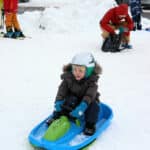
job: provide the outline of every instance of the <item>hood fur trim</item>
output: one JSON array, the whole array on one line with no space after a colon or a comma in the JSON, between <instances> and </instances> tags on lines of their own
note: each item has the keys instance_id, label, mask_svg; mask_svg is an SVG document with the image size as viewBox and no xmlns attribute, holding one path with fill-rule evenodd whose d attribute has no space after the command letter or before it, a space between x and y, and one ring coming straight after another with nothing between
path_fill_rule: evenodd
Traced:
<instances>
[{"instance_id":1,"label":"hood fur trim","mask_svg":"<svg viewBox=\"0 0 150 150\"><path fill-rule=\"evenodd\" d=\"M98 75L101 74L102 74L102 67L97 63L95 63L94 73ZM64 73L69 72L72 70L72 64L69 63L69 64L63 66L63 71Z\"/></svg>"}]
</instances>

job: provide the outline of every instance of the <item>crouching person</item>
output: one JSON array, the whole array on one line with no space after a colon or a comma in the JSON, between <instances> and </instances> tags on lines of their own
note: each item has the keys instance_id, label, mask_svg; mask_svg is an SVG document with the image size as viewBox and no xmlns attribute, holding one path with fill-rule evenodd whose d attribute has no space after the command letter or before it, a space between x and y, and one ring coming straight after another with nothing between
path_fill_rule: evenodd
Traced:
<instances>
[{"instance_id":1,"label":"crouching person","mask_svg":"<svg viewBox=\"0 0 150 150\"><path fill-rule=\"evenodd\" d=\"M96 63L94 58L92 54L90 53L81 53L74 56L70 64L66 65L63 69L63 73L61 76L62 81L59 87L56 98L54 108L55 106L55 110L53 114L53 118L47 120L47 125L51 124L51 122L60 117L60 116L63 111L67 111L61 106L71 107L72 109L67 112L71 117L78 118L84 116L85 124L84 133L87 135L92 135L94 134L96 130L96 126L95 126L98 119L99 111L99 106L100 102L99 99L98 86L97 84L100 73L101 74L102 70L100 66Z\"/></svg>"},{"instance_id":2,"label":"crouching person","mask_svg":"<svg viewBox=\"0 0 150 150\"><path fill-rule=\"evenodd\" d=\"M130 32L133 28L133 22L131 18L128 13L128 5L126 4L120 4L120 5L110 9L111 10L108 10L100 21L100 27L102 31L102 35L103 39L106 39L111 34L116 34L115 30L119 30L119 32L123 34L122 39L122 44L121 46L125 48L131 48L133 47L129 44L130 42Z\"/></svg>"}]
</instances>

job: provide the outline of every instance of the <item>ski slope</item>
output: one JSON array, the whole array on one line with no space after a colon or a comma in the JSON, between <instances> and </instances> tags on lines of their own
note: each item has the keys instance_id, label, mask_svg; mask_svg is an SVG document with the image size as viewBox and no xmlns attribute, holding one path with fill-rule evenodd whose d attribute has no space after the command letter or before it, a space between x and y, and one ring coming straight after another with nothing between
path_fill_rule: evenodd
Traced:
<instances>
[{"instance_id":1,"label":"ski slope","mask_svg":"<svg viewBox=\"0 0 150 150\"><path fill-rule=\"evenodd\" d=\"M50 114L53 110L53 104L60 81L60 77L63 65L69 63L74 54L84 51L88 51L92 52L98 62L103 68L103 73L99 81L99 90L101 94L101 101L111 106L114 112L114 117L111 125L92 146L90 150L121 150L134 150L149 149L150 129L150 119L149 115L150 111L150 89L149 85L150 81L150 55L149 44L150 32L142 31L131 32L131 42L133 49L124 51L120 53L103 53L100 49L102 43L101 32L99 28L99 21L103 15L109 8L114 6L115 2L111 0L100 1L98 0L69 0L54 0L50 3L57 3L60 7L47 8L44 12L27 12L18 16L22 28L25 35L33 37L22 40L17 40L0 38L0 116L1 120L0 127L0 137L1 149L10 150L33 150L33 148L28 142L28 134L34 126ZM32 0L31 3L41 5L49 4L48 1ZM150 20L142 18L143 27L148 27L150 24Z\"/></svg>"}]
</instances>

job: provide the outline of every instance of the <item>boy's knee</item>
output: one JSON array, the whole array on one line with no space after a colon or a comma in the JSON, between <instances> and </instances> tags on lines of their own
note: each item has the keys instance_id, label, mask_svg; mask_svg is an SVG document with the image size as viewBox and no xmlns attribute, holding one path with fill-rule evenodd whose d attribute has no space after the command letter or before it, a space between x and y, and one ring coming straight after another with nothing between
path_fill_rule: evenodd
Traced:
<instances>
[{"instance_id":1,"label":"boy's knee","mask_svg":"<svg viewBox=\"0 0 150 150\"><path fill-rule=\"evenodd\" d=\"M103 31L101 35L103 38L104 39L108 38L109 36L109 32L105 31Z\"/></svg>"}]
</instances>

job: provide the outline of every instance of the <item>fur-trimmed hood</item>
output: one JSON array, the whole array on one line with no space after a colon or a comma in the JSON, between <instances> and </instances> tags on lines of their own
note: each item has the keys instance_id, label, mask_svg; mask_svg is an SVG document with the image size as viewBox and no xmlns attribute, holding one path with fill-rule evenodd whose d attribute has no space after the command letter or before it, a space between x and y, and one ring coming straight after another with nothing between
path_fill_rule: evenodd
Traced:
<instances>
[{"instance_id":1,"label":"fur-trimmed hood","mask_svg":"<svg viewBox=\"0 0 150 150\"><path fill-rule=\"evenodd\" d=\"M94 73L92 74L98 75L102 74L102 67L97 63L95 63ZM72 68L72 64L68 63L70 64L64 65L63 70L64 73L71 72Z\"/></svg>"}]
</instances>

